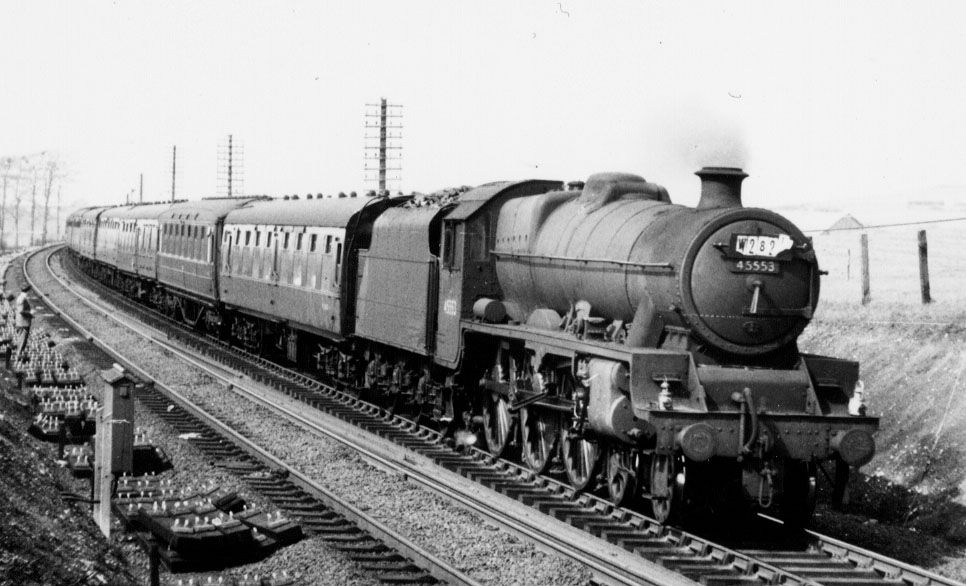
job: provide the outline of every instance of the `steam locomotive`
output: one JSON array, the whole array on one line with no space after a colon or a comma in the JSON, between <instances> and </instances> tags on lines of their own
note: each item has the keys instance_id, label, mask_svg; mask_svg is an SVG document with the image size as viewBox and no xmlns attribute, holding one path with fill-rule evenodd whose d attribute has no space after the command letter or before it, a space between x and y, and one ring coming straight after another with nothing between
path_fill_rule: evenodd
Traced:
<instances>
[{"instance_id":1,"label":"steam locomotive","mask_svg":"<svg viewBox=\"0 0 966 586\"><path fill-rule=\"evenodd\" d=\"M795 341L811 319L819 297L820 272L811 241L792 222L770 211L741 206L741 169L714 167L700 169L701 197L696 208L674 205L666 189L633 174L600 173L583 182L528 180L407 196L243 198L81 209L68 218L66 240L73 255L92 275L178 319L239 346L295 364L425 422L473 438L495 456L518 455L535 473L560 472L578 490L603 490L618 505L641 500L661 522L687 510L776 509L789 524L804 525L813 513L817 467L834 464L839 495L850 470L872 459L878 418L866 416L857 362L801 353Z\"/></svg>"}]
</instances>

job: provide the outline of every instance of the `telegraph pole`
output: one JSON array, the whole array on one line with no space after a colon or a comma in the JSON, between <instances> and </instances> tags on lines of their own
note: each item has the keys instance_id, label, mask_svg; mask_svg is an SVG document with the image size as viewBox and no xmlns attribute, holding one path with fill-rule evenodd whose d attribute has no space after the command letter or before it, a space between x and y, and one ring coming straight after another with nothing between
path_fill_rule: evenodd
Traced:
<instances>
[{"instance_id":1,"label":"telegraph pole","mask_svg":"<svg viewBox=\"0 0 966 586\"><path fill-rule=\"evenodd\" d=\"M244 145L230 133L223 142L219 144L218 153L217 189L219 193L230 198L243 195L244 191Z\"/></svg>"},{"instance_id":2,"label":"telegraph pole","mask_svg":"<svg viewBox=\"0 0 966 586\"><path fill-rule=\"evenodd\" d=\"M171 190L171 201L174 202L175 200L175 192L176 170L176 145L173 146L172 163L172 167Z\"/></svg>"},{"instance_id":3,"label":"telegraph pole","mask_svg":"<svg viewBox=\"0 0 966 586\"><path fill-rule=\"evenodd\" d=\"M139 203L143 203L143 173L140 174L139 191Z\"/></svg>"},{"instance_id":4,"label":"telegraph pole","mask_svg":"<svg viewBox=\"0 0 966 586\"><path fill-rule=\"evenodd\" d=\"M366 136L365 172L367 181L376 180L380 192L385 192L390 181L399 182L401 178L402 123L398 119L402 119L402 105L388 103L386 98L381 98L379 104L367 104L366 120L365 124ZM390 171L395 174L390 176Z\"/></svg>"}]
</instances>

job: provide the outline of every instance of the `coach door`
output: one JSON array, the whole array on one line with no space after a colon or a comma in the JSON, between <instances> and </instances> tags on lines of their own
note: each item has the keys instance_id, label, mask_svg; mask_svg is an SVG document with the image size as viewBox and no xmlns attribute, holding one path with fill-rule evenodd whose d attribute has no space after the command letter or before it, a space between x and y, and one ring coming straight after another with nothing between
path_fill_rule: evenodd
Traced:
<instances>
[{"instance_id":1,"label":"coach door","mask_svg":"<svg viewBox=\"0 0 966 586\"><path fill-rule=\"evenodd\" d=\"M268 231L269 236L272 240L272 269L270 275L272 285L278 286L280 278L280 270L278 250L280 241L283 236L283 232L276 232Z\"/></svg>"},{"instance_id":2,"label":"coach door","mask_svg":"<svg viewBox=\"0 0 966 586\"><path fill-rule=\"evenodd\" d=\"M227 236L225 243L222 249L223 262L222 267L222 275L230 275L232 266L231 263L231 258L233 250L232 246L233 240L233 235L231 231L226 229L225 232Z\"/></svg>"},{"instance_id":3,"label":"coach door","mask_svg":"<svg viewBox=\"0 0 966 586\"><path fill-rule=\"evenodd\" d=\"M133 225L134 230L133 237L132 259L131 263L133 273L140 273L141 257L142 227L138 222Z\"/></svg>"}]
</instances>

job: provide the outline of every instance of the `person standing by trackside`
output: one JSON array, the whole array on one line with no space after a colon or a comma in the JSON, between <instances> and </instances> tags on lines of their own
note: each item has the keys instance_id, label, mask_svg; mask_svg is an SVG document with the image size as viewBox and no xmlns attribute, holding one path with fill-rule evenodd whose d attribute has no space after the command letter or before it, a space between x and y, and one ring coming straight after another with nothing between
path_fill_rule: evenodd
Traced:
<instances>
[{"instance_id":1,"label":"person standing by trackside","mask_svg":"<svg viewBox=\"0 0 966 586\"><path fill-rule=\"evenodd\" d=\"M22 335L19 348L18 356L22 355L26 349L30 333L33 316L30 303L27 294L30 290L30 285L24 285L19 296L16 299L14 306L16 331L18 335Z\"/></svg>"}]
</instances>

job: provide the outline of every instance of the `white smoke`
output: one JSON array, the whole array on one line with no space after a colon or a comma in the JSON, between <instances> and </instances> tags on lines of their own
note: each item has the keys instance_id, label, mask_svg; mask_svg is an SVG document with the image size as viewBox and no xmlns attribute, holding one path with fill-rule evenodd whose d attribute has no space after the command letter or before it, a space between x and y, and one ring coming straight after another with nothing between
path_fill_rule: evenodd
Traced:
<instances>
[{"instance_id":1,"label":"white smoke","mask_svg":"<svg viewBox=\"0 0 966 586\"><path fill-rule=\"evenodd\" d=\"M655 113L647 125L646 134L649 141L660 140L660 145L649 144L650 149L661 148L666 149L662 163L684 167L693 172L705 166L739 167L747 170L751 160L744 129L736 109L726 108L711 109L706 106L685 101L669 105Z\"/></svg>"}]
</instances>

